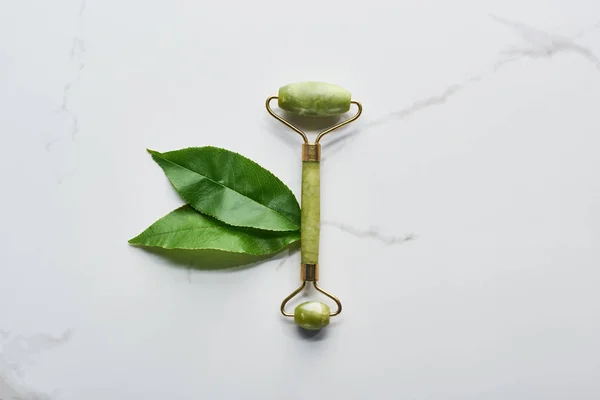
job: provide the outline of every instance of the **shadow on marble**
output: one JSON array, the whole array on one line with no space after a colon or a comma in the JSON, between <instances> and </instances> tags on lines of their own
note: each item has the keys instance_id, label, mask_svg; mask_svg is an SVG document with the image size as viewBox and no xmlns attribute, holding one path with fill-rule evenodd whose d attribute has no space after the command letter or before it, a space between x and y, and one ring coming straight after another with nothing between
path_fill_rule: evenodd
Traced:
<instances>
[{"instance_id":1,"label":"shadow on marble","mask_svg":"<svg viewBox=\"0 0 600 400\"><path fill-rule=\"evenodd\" d=\"M359 132L359 130L350 128L344 132L339 132L343 134L339 135L335 135L335 137L330 137L328 142L323 144L325 148L335 148L335 147L340 145L351 137Z\"/></svg>"},{"instance_id":2,"label":"shadow on marble","mask_svg":"<svg viewBox=\"0 0 600 400\"><path fill-rule=\"evenodd\" d=\"M340 116L325 117L319 118L314 118L301 116L285 112L281 114L283 118L294 125L303 130L312 131L321 131L326 129L336 124L340 121Z\"/></svg>"},{"instance_id":3,"label":"shadow on marble","mask_svg":"<svg viewBox=\"0 0 600 400\"><path fill-rule=\"evenodd\" d=\"M328 331L332 328L328 327L323 328L325 329L315 330L307 330L302 328L295 323L293 318L284 318L283 323L285 327L286 332L292 336L306 341L318 341L325 340L328 335Z\"/></svg>"},{"instance_id":4,"label":"shadow on marble","mask_svg":"<svg viewBox=\"0 0 600 400\"><path fill-rule=\"evenodd\" d=\"M307 330L300 327L296 325L296 330L298 337L308 341L320 341L326 339L328 330L327 328L318 330Z\"/></svg>"},{"instance_id":5,"label":"shadow on marble","mask_svg":"<svg viewBox=\"0 0 600 400\"><path fill-rule=\"evenodd\" d=\"M282 258L280 254L289 254L299 247L299 243L294 243L277 254L266 256L256 256L245 254L231 253L214 250L170 250L159 248L144 248L144 251L168 261L169 265L176 268L191 269L201 271L218 271L220 270L230 272L253 267L264 262ZM289 250L290 253L284 253Z\"/></svg>"},{"instance_id":6,"label":"shadow on marble","mask_svg":"<svg viewBox=\"0 0 600 400\"><path fill-rule=\"evenodd\" d=\"M341 117L339 116L316 118L305 117L284 112L280 110L275 111L284 119L305 132L309 138L310 142L314 142L318 133L336 124L341 121ZM296 148L301 140L295 132L270 116L267 116L269 123L270 133L286 143L286 144Z\"/></svg>"}]
</instances>

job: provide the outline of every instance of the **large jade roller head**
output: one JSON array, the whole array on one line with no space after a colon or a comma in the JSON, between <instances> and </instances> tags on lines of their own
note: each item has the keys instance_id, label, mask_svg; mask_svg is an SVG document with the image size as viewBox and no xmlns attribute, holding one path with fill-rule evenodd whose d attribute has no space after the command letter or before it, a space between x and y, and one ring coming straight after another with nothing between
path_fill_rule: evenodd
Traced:
<instances>
[{"instance_id":1,"label":"large jade roller head","mask_svg":"<svg viewBox=\"0 0 600 400\"><path fill-rule=\"evenodd\" d=\"M351 93L345 89L329 83L319 82L299 82L282 86L278 92L278 96L271 96L266 101L266 108L272 116L299 134L303 138L302 153L301 233L301 285L284 299L280 308L282 314L287 317L293 317L295 322L302 328L310 330L318 330L328 325L331 317L341 314L342 305L339 299L318 286L319 272L319 265L318 261L320 233L320 167L321 151L320 140L327 134L356 120L362 114L362 104L351 99ZM351 117L319 133L314 143L310 143L306 134L300 129L274 112L269 104L277 98L279 108L289 113L308 118L317 118L341 116L350 110L352 103L357 107L357 112ZM304 302L296 307L293 314L286 311L286 304L306 287L307 282L311 282L316 290L335 302L337 309L332 312L327 304L315 301Z\"/></svg>"},{"instance_id":2,"label":"large jade roller head","mask_svg":"<svg viewBox=\"0 0 600 400\"><path fill-rule=\"evenodd\" d=\"M285 85L280 88L278 94L278 106L282 109L291 113L309 117L322 117L339 116L349 111L351 103L351 93L345 89L333 84L318 82L301 82Z\"/></svg>"}]
</instances>

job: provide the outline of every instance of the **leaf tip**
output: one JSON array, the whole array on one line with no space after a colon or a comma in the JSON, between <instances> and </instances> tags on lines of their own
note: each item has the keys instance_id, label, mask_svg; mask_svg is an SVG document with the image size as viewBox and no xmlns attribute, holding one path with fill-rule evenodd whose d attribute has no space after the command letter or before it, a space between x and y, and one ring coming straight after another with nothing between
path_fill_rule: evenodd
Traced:
<instances>
[{"instance_id":1,"label":"leaf tip","mask_svg":"<svg viewBox=\"0 0 600 400\"><path fill-rule=\"evenodd\" d=\"M150 154L152 155L156 155L160 154L160 153L154 150L147 148L146 147L146 151Z\"/></svg>"},{"instance_id":2,"label":"leaf tip","mask_svg":"<svg viewBox=\"0 0 600 400\"><path fill-rule=\"evenodd\" d=\"M134 245L139 244L139 235L137 236L132 238L127 241L128 243L129 244Z\"/></svg>"}]
</instances>

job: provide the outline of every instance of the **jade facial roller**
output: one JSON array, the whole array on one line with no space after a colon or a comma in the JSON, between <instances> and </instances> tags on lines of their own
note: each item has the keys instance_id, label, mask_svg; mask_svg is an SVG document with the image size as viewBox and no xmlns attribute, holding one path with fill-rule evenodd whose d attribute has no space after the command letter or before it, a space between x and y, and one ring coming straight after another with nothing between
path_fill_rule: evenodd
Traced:
<instances>
[{"instance_id":1,"label":"jade facial roller","mask_svg":"<svg viewBox=\"0 0 600 400\"><path fill-rule=\"evenodd\" d=\"M342 304L338 298L318 286L319 272L319 265L318 261L320 233L320 167L321 149L320 140L327 134L356 120L362 114L362 104L351 99L351 93L340 87L332 84L319 82L298 82L281 87L277 96L271 96L266 101L266 108L272 116L299 134L304 142L302 146L302 183L301 206L301 285L284 299L280 308L282 314L287 317L294 317L294 321L302 328L310 330L318 330L328 325L331 317L341 314ZM301 130L271 110L270 103L277 98L279 108L289 113L308 118L336 117L348 112L352 103L358 107L355 115L321 132L317 137L314 143L310 143L306 134ZM332 313L328 304L315 301L304 302L296 307L293 314L286 311L286 304L306 287L307 282L311 282L316 290L336 302L337 309Z\"/></svg>"}]
</instances>

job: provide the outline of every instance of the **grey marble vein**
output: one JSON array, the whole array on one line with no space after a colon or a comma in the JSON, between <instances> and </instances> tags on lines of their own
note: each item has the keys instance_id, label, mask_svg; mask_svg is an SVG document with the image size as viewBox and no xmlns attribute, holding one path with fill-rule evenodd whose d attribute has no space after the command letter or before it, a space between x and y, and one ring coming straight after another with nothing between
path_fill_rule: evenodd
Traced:
<instances>
[{"instance_id":1,"label":"grey marble vein","mask_svg":"<svg viewBox=\"0 0 600 400\"><path fill-rule=\"evenodd\" d=\"M404 243L415 239L416 237L413 233L400 236L390 235L386 235L376 228L364 229L360 229L343 223L332 221L322 221L322 225L327 226L334 227L342 231L358 238L374 239L387 245L395 245Z\"/></svg>"},{"instance_id":2,"label":"grey marble vein","mask_svg":"<svg viewBox=\"0 0 600 400\"><path fill-rule=\"evenodd\" d=\"M83 59L83 55L85 52L85 40L77 33L73 38L71 48L69 54L71 62L75 64L75 71L70 80L63 85L63 89L59 111L66 116L70 124L70 137L71 141L75 141L79 131L79 117L72 109L70 103L73 91L80 82L82 72L85 66ZM86 0L82 0L78 11L79 25L83 24L83 19L86 6ZM46 142L44 147L47 152L51 151L52 147L62 141L61 139L54 139Z\"/></svg>"},{"instance_id":3,"label":"grey marble vein","mask_svg":"<svg viewBox=\"0 0 600 400\"><path fill-rule=\"evenodd\" d=\"M58 336L54 336L42 333L29 336L18 334L13 334L8 331L2 330L0 333L0 399L5 400L50 400L56 393L41 393L29 387L22 379L25 368L32 366L35 362L35 358L43 352L66 343L72 338L73 330L67 330Z\"/></svg>"},{"instance_id":4,"label":"grey marble vein","mask_svg":"<svg viewBox=\"0 0 600 400\"><path fill-rule=\"evenodd\" d=\"M395 245L404 243L416 239L415 235L411 233L403 236L386 235L374 228L363 230L349 225L331 221L322 221L322 225L327 226L334 227L342 231L358 238L373 239L388 245ZM282 257L280 262L276 265L276 270L280 269L290 261L292 252L289 248L286 254Z\"/></svg>"},{"instance_id":5,"label":"grey marble vein","mask_svg":"<svg viewBox=\"0 0 600 400\"><path fill-rule=\"evenodd\" d=\"M530 27L522 23L513 21L492 15L491 18L501 24L515 30L531 47L522 48L514 46L500 52L501 55L506 55L519 58L525 57L534 58L552 58L556 53L572 52L582 57L586 60L590 62L600 71L600 61L596 55L589 49L579 45L574 42L574 38L567 37L554 34ZM593 26L598 27L598 23Z\"/></svg>"},{"instance_id":6,"label":"grey marble vein","mask_svg":"<svg viewBox=\"0 0 600 400\"><path fill-rule=\"evenodd\" d=\"M422 110L435 106L442 105L469 86L489 77L508 65L525 58L548 59L559 53L575 53L591 63L596 69L600 70L600 59L589 49L575 43L575 39L581 37L595 29L600 29L600 21L570 37L562 36L542 31L508 19L490 15L493 20L516 31L528 45L528 47L511 46L507 49L499 51L495 62L483 71L472 76L459 83L453 83L438 93L418 100L399 110L385 115L369 122L360 124L360 129L355 128L325 144L323 162L357 138L360 132L366 129L384 124L391 120L406 118Z\"/></svg>"}]
</instances>

